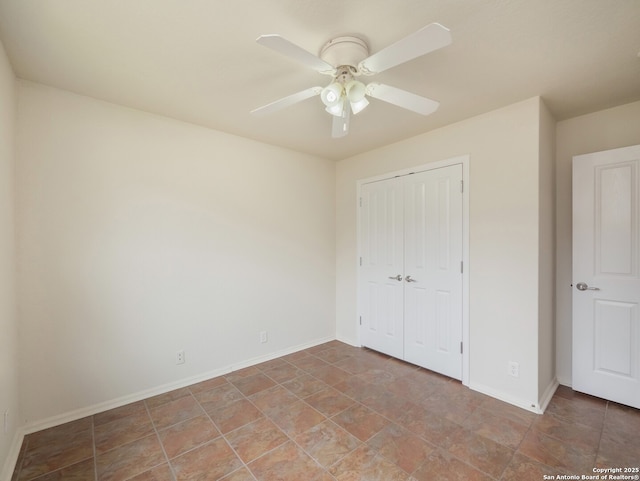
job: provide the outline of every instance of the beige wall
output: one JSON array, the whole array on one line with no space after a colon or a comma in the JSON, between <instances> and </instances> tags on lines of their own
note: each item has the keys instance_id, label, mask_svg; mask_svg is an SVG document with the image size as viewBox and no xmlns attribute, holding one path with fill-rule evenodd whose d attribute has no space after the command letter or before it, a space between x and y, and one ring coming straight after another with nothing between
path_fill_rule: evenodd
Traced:
<instances>
[{"instance_id":1,"label":"beige wall","mask_svg":"<svg viewBox=\"0 0 640 481\"><path fill-rule=\"evenodd\" d=\"M251 360L335 337L335 162L325 160L27 82L19 82L18 183L19 296L22 339L21 365L24 417L29 424L158 388L233 367ZM185 350L186 364L175 365L175 352ZM268 330L269 342L261 345L258 333Z\"/></svg>"},{"instance_id":2,"label":"beige wall","mask_svg":"<svg viewBox=\"0 0 640 481\"><path fill-rule=\"evenodd\" d=\"M36 422L240 364L256 358L333 337L357 344L356 182L368 177L461 155L470 154L470 273L471 387L524 406L536 404L557 373L560 383L571 385L571 156L640 143L640 101L556 123L537 97L423 135L335 163L22 81L17 88L12 69L0 44L0 353L0 418L7 409L10 414L9 434L0 433L0 468L11 453L19 421ZM19 299L22 335L19 353L15 290L14 193L18 190ZM520 379L507 376L507 361L520 362ZM176 367L174 357L178 348L186 350L187 364ZM260 330L269 330L269 344L257 343ZM16 150L20 166L14 183ZM556 209L549 188L555 183ZM16 126L18 96L20 100L19 121ZM22 387L22 411L17 388Z\"/></svg>"},{"instance_id":3,"label":"beige wall","mask_svg":"<svg viewBox=\"0 0 640 481\"><path fill-rule=\"evenodd\" d=\"M527 408L538 403L555 378L554 349L560 382L571 384L571 156L640 143L640 102L556 123L538 97L336 163L26 82L19 82L18 172L19 303L22 307L21 380L24 412L18 413L17 326L12 270L13 254L14 133L17 100L14 76L4 54L0 60L0 196L1 326L10 335L0 337L0 409L13 413L10 434L0 438L0 463L8 454L18 418L32 423L237 365L259 357L333 337L357 344L356 182L361 179L466 154L470 155L470 386ZM507 361L520 362L520 378L507 376ZM178 348L186 350L187 364L176 367L174 357ZM258 343L260 330L269 330L269 344Z\"/></svg>"},{"instance_id":4,"label":"beige wall","mask_svg":"<svg viewBox=\"0 0 640 481\"><path fill-rule=\"evenodd\" d=\"M537 97L423 135L339 162L337 168L336 190L337 200L337 254L336 326L338 338L354 344L359 343L357 323L357 275L356 182L361 179L426 163L470 154L470 351L471 360L470 386L519 405L530 407L539 403L538 387L539 245L540 232L538 217L540 208L539 159L540 102ZM520 362L520 378L513 378L506 373L509 360Z\"/></svg>"},{"instance_id":5,"label":"beige wall","mask_svg":"<svg viewBox=\"0 0 640 481\"><path fill-rule=\"evenodd\" d=\"M571 386L572 316L571 302L572 294L572 249L572 207L571 188L572 156L640 144L640 101L559 122L558 121L556 136L557 217L556 223L557 229L556 271L557 293L557 327L556 332L558 381L562 384Z\"/></svg>"},{"instance_id":6,"label":"beige wall","mask_svg":"<svg viewBox=\"0 0 640 481\"><path fill-rule=\"evenodd\" d=\"M15 291L14 169L14 158L15 154L14 143L17 108L17 95L15 78L1 43L0 46L0 479L3 475L3 466L6 471L14 460L9 458L12 447L15 450L17 428L20 417L18 387L18 358L17 315ZM6 434L3 428L3 417L5 412L9 412L9 424Z\"/></svg>"},{"instance_id":7,"label":"beige wall","mask_svg":"<svg viewBox=\"0 0 640 481\"><path fill-rule=\"evenodd\" d=\"M556 124L555 120L545 105L541 102L540 131L539 139L540 143L539 196L539 288L538 360L538 385L540 401L544 401L541 396L553 394L545 391L556 386L555 337L555 181L555 134Z\"/></svg>"}]
</instances>

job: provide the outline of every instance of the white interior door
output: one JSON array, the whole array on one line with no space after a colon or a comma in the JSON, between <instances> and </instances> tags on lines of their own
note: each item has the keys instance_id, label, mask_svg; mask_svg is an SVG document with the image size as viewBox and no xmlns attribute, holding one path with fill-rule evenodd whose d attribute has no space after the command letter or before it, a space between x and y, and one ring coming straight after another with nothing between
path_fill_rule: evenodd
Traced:
<instances>
[{"instance_id":1,"label":"white interior door","mask_svg":"<svg viewBox=\"0 0 640 481\"><path fill-rule=\"evenodd\" d=\"M640 271L639 267L640 247L640 145L603 152L576 156L573 160L573 346L573 389L640 409Z\"/></svg>"},{"instance_id":2,"label":"white interior door","mask_svg":"<svg viewBox=\"0 0 640 481\"><path fill-rule=\"evenodd\" d=\"M461 189L462 165L454 165L409 175L404 179L405 205L405 360L457 379L462 379L462 354L461 350L462 332L462 194Z\"/></svg>"},{"instance_id":3,"label":"white interior door","mask_svg":"<svg viewBox=\"0 0 640 481\"><path fill-rule=\"evenodd\" d=\"M361 332L363 345L395 357L402 359L404 355L403 286L403 205L402 182L400 178L396 178L363 185L361 192L361 234L362 238L360 266L361 284Z\"/></svg>"}]
</instances>

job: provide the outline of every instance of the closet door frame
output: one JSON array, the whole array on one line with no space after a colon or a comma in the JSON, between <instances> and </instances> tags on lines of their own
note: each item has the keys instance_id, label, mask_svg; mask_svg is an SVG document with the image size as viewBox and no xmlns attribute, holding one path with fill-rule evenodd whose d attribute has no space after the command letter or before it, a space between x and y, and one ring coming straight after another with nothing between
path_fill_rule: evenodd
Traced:
<instances>
[{"instance_id":1,"label":"closet door frame","mask_svg":"<svg viewBox=\"0 0 640 481\"><path fill-rule=\"evenodd\" d=\"M362 224L360 202L363 185L369 183L392 178L454 165L462 165L463 191L462 207L463 211L462 219L463 223L462 243L463 247L462 257L463 261L462 284L462 340L463 344L462 367L462 385L469 385L469 358L470 347L469 324L469 274L470 270L469 247L469 195L470 189L469 166L470 158L468 154L447 159L428 163L363 179L357 181L357 196L356 200L357 222L357 240L358 250L356 259L357 279L357 315L355 321L357 325L358 344L362 346L362 337L360 322L363 310L362 280L359 269L362 255L362 237L361 228Z\"/></svg>"}]
</instances>

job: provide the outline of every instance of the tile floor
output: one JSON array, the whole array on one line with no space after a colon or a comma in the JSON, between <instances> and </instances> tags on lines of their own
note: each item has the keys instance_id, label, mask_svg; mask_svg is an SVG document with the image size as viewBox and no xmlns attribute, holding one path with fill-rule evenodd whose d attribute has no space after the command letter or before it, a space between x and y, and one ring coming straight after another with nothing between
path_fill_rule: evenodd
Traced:
<instances>
[{"instance_id":1,"label":"tile floor","mask_svg":"<svg viewBox=\"0 0 640 481\"><path fill-rule=\"evenodd\" d=\"M306 481L543 480L545 475L593 475L593 467L635 467L640 465L640 411L559 388L544 415L539 416L467 389L458 382L374 352L334 341L236 372L27 436L12 480L184 481L189 480L254 481Z\"/></svg>"}]
</instances>

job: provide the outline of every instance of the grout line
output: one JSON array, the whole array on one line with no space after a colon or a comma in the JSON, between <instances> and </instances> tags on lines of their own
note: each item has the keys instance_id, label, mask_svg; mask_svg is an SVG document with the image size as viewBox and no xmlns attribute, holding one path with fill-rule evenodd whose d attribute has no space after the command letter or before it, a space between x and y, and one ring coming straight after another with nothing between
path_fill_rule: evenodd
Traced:
<instances>
[{"instance_id":1,"label":"grout line","mask_svg":"<svg viewBox=\"0 0 640 481\"><path fill-rule=\"evenodd\" d=\"M426 443L430 446L439 447L415 433L402 426L376 410L369 407L359 400L339 390L313 375L310 371L305 371L313 378L325 384L330 388L336 390L346 397L352 400L355 404L339 412L328 418L328 420L350 436L357 440L359 444L353 449L329 466L331 467L336 465L354 452L362 448L374 450L375 455L395 465L403 472L410 476L418 470L424 463L421 463L412 473L408 473L398 466L391 460L387 458L367 443L385 429L384 427L379 431L373 434L364 441L357 437L335 422L333 418L357 405L372 412L386 420L390 423L398 426L414 435ZM357 376L363 373L356 374L345 370L346 369L339 368L348 373L351 378L355 377L367 384L373 384ZM385 365L391 358L387 358L383 362ZM328 363L335 367L334 363ZM311 393L308 397L316 393ZM339 362L346 360L342 359ZM415 372L413 370L409 372Z\"/></svg>"},{"instance_id":2,"label":"grout line","mask_svg":"<svg viewBox=\"0 0 640 481\"><path fill-rule=\"evenodd\" d=\"M535 420L530 423L528 427L517 446L513 451L512 455L501 474L497 479L500 480L503 478L506 471L513 461L515 457L519 452L520 447L532 429L535 422ZM521 453L520 454L527 456ZM553 471L548 471L551 472Z\"/></svg>"},{"instance_id":3,"label":"grout line","mask_svg":"<svg viewBox=\"0 0 640 481\"><path fill-rule=\"evenodd\" d=\"M242 464L242 466L235 470L231 473L229 475L239 470L244 467L249 474L255 479L255 477L252 472L244 461L239 455L235 448L233 447L220 428L211 417L210 415L204 408L196 397L196 401L200 407L203 411L205 415L219 432L221 437L233 452L237 458ZM247 425L252 423L248 423L235 429L226 433L228 434ZM211 440L191 450L196 449L201 447L214 441ZM225 380L235 388L237 389L232 383L225 378ZM217 386L211 390L215 390L218 386ZM187 453L183 453L179 456L181 456ZM244 394L240 393L245 398Z\"/></svg>"},{"instance_id":4,"label":"grout line","mask_svg":"<svg viewBox=\"0 0 640 481\"><path fill-rule=\"evenodd\" d=\"M297 371L301 371L305 374L280 382L270 377L264 370L260 372L277 384L254 394L267 391L276 387L281 387L298 399L293 403L302 402L322 416L324 420L308 429L311 429L328 421L335 425L340 429L346 432L360 443L354 450L365 444L331 420L331 418L318 410L307 402L305 401L306 397L312 396L316 393L328 388L330 388L343 395L345 395L332 386L313 375L312 373L301 368L294 364L287 361L283 361L294 367ZM265 456L289 442L293 444L309 457L323 472L331 476L327 468L323 466L306 450L295 440L295 436L291 435L286 432L271 419L268 414L256 406L250 398L243 394L244 398L249 402L270 422L281 432L284 434L287 440L269 450L252 460L251 460L249 464ZM298 394L286 388L283 384L305 375L308 375L314 379L321 382L327 386L312 393L303 398ZM331 465L332 466L338 463L353 451L353 449ZM328 362L310 353L306 353L310 356L316 357L324 362ZM243 426L239 426L236 430L248 425L246 424ZM250 470L246 464L245 465L250 472ZM328 366L333 364L327 363ZM233 382L229 381L232 385L233 385Z\"/></svg>"},{"instance_id":5,"label":"grout line","mask_svg":"<svg viewBox=\"0 0 640 481\"><path fill-rule=\"evenodd\" d=\"M145 401L143 401L144 406L148 417L151 424L157 440L161 448L165 458L167 464L170 470L173 481L177 481L177 476L169 459L161 439L157 428L155 424L152 419L149 407ZM157 467L163 465L161 464L153 467L144 472L146 472L156 468ZM139 473L133 476L134 477L144 473Z\"/></svg>"},{"instance_id":6,"label":"grout line","mask_svg":"<svg viewBox=\"0 0 640 481\"><path fill-rule=\"evenodd\" d=\"M74 436L85 431L91 431L91 437L92 455L82 459L71 462L50 470L36 475L36 477L30 477L29 480L33 480L35 481L50 474L59 472L65 469L84 462L90 459L94 459L94 476L96 476L95 472L96 470L95 452L93 438L93 416L87 416L91 418L91 427L88 429L82 429L78 431L74 431L66 434L70 436ZM29 441L25 435L19 456L22 455L22 459L19 460L19 471L17 465L12 476L18 473L18 478L20 478L21 472L24 465L24 461L27 457L26 455L29 445ZM42 445L34 449L41 449ZM47 428L51 430L55 428Z\"/></svg>"},{"instance_id":7,"label":"grout line","mask_svg":"<svg viewBox=\"0 0 640 481\"><path fill-rule=\"evenodd\" d=\"M287 442L292 442L296 446L319 466L322 471L329 475L328 469L321 465L319 461L315 459L313 455L305 449L295 440L295 436L291 436L270 419L267 414L261 411L266 418L275 425L278 429L284 433L288 440L276 447L269 451L264 453L258 457L251 461L252 462L257 460L271 452L281 446ZM319 423L313 426L304 432L306 432L326 422L332 422L331 419L322 413L320 413L325 419ZM304 402L304 400L300 398L295 393L291 393L295 395L300 401ZM315 410L313 407L306 403L308 405Z\"/></svg>"},{"instance_id":8,"label":"grout line","mask_svg":"<svg viewBox=\"0 0 640 481\"><path fill-rule=\"evenodd\" d=\"M394 425L398 426L407 431L411 433L429 445L434 447L446 453L459 461L464 464L477 471L487 475L490 479L498 479L502 477L507 468L511 462L516 452L514 449L509 463L506 463L504 468L500 474L501 475L497 478L482 470L481 468L477 467L453 454L443 447L439 445L435 444L416 433L408 429L392 419L388 417L376 410L355 399L350 397L352 399L363 407L369 410L382 417L389 422ZM386 460L395 464L392 460L388 459L376 450L370 447L368 443L369 441L379 434L382 430L370 436L366 441L361 441L362 445L363 445L374 450L377 456L379 456ZM422 462L412 473L407 473L410 477L423 466L427 461ZM466 429L462 423L451 421L453 423L457 425L462 429ZM418 372L422 369L418 366L416 366L416 369L409 371L409 373ZM436 393L438 389L436 389L424 399L428 399ZM342 459L361 447L363 447L359 446L343 457ZM384 361L385 364L394 360L390 357ZM447 384L454 381L452 378L446 381ZM352 376L358 377L357 374L348 373ZM474 410L474 413L480 406L479 404ZM488 438L491 441L495 442L501 446L503 445L492 440ZM398 466L400 470L406 473L403 469ZM528 429L531 429L532 422ZM467 419L471 414L470 414L464 419ZM409 362L408 365L413 366ZM394 372L390 374L395 375ZM405 376L399 376L400 378ZM345 396L349 397L344 393ZM443 416L445 419L447 418ZM338 462L338 460L334 465Z\"/></svg>"}]
</instances>

